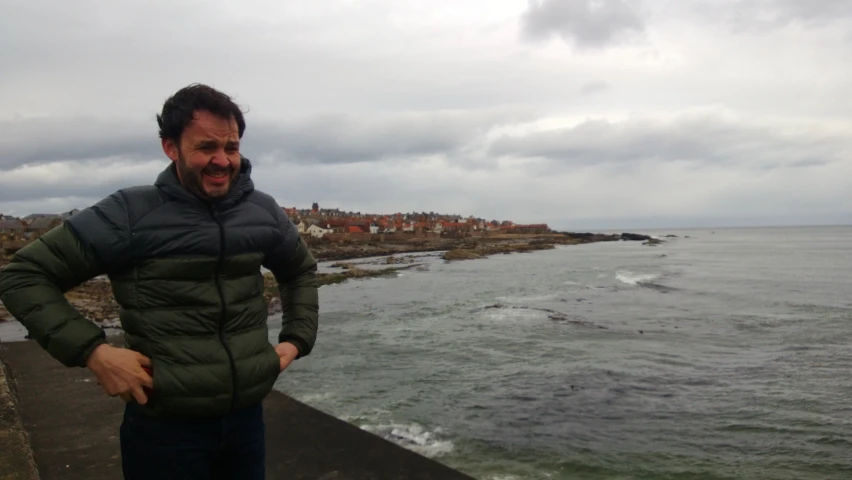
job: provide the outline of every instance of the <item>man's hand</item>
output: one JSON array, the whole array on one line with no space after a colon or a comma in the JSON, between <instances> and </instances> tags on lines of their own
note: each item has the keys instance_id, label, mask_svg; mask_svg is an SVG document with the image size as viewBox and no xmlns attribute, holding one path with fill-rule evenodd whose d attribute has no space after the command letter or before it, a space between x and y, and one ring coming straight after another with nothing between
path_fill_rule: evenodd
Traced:
<instances>
[{"instance_id":1,"label":"man's hand","mask_svg":"<svg viewBox=\"0 0 852 480\"><path fill-rule=\"evenodd\" d=\"M280 365L280 372L283 372L298 355L298 348L294 344L287 342L278 344L275 348L275 350L279 357Z\"/></svg>"},{"instance_id":2,"label":"man's hand","mask_svg":"<svg viewBox=\"0 0 852 480\"><path fill-rule=\"evenodd\" d=\"M120 396L128 402L132 395L140 405L147 404L147 396L142 387L153 388L153 379L142 367L151 367L151 360L140 353L124 348L117 348L107 344L102 344L93 351L87 360L86 365L96 376L101 387L111 396Z\"/></svg>"}]
</instances>

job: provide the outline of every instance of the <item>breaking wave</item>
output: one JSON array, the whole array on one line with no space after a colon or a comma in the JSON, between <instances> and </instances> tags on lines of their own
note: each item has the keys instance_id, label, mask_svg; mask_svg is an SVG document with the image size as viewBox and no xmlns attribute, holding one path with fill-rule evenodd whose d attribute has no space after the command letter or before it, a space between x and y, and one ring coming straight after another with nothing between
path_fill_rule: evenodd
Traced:
<instances>
[{"instance_id":1,"label":"breaking wave","mask_svg":"<svg viewBox=\"0 0 852 480\"><path fill-rule=\"evenodd\" d=\"M680 290L676 288L653 282L662 276L659 274L640 274L624 270L620 270L616 272L615 278L621 283L633 286L637 286L653 290L662 293L667 293Z\"/></svg>"},{"instance_id":2,"label":"breaking wave","mask_svg":"<svg viewBox=\"0 0 852 480\"><path fill-rule=\"evenodd\" d=\"M652 282L661 276L658 274L640 274L624 270L617 271L615 276L616 280L628 285L638 285Z\"/></svg>"},{"instance_id":3,"label":"breaking wave","mask_svg":"<svg viewBox=\"0 0 852 480\"><path fill-rule=\"evenodd\" d=\"M452 441L441 438L442 429L438 428L431 432L418 424L398 424L393 423L375 425L369 424L361 425L360 428L393 442L400 446L430 458L436 457L453 452L454 446Z\"/></svg>"}]
</instances>

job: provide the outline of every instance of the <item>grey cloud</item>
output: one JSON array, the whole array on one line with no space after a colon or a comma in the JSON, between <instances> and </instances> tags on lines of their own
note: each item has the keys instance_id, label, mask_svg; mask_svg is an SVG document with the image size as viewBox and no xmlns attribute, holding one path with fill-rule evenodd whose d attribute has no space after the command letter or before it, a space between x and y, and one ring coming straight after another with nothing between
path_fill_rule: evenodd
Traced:
<instances>
[{"instance_id":1,"label":"grey cloud","mask_svg":"<svg viewBox=\"0 0 852 480\"><path fill-rule=\"evenodd\" d=\"M132 185L151 184L155 181L156 175L145 178L134 178L118 179L107 182L97 182L96 173L91 170L81 168L80 175L92 176L92 181L83 183L71 182L59 182L46 185L13 183L9 184L3 184L0 190L0 203L9 202L21 202L36 201L51 198L66 198L81 197L102 198L118 190ZM165 169L166 164L162 165Z\"/></svg>"},{"instance_id":2,"label":"grey cloud","mask_svg":"<svg viewBox=\"0 0 852 480\"><path fill-rule=\"evenodd\" d=\"M811 159L805 158L800 160L792 162L785 166L792 167L800 167L804 168L811 167L818 167L827 165L836 161L823 158L813 158Z\"/></svg>"},{"instance_id":3,"label":"grey cloud","mask_svg":"<svg viewBox=\"0 0 852 480\"><path fill-rule=\"evenodd\" d=\"M792 23L799 23L806 26L819 26L837 21L852 20L852 4L847 0L740 0L733 4L731 9L720 9L706 5L703 10L712 17L717 17L721 13L735 31L744 32L784 27Z\"/></svg>"},{"instance_id":4,"label":"grey cloud","mask_svg":"<svg viewBox=\"0 0 852 480\"><path fill-rule=\"evenodd\" d=\"M496 126L532 119L528 112L512 109L495 109L470 112L442 112L408 113L379 116L330 115L274 124L265 124L251 132L247 129L246 144L259 153L277 152L287 160L302 163L347 163L382 160L402 157L453 153L461 150Z\"/></svg>"},{"instance_id":5,"label":"grey cloud","mask_svg":"<svg viewBox=\"0 0 852 480\"><path fill-rule=\"evenodd\" d=\"M284 160L299 163L349 163L434 154L444 154L460 150L496 126L506 123L515 123L533 118L529 111L512 108L497 108L478 111L402 113L356 117L352 115L328 115L278 121L247 119L247 129L243 142L245 155L251 157L273 154ZM114 157L126 159L150 159L163 157L153 113L150 122L83 118L38 118L0 122L0 146L5 154L0 159L0 171L13 169L23 165Z\"/></svg>"},{"instance_id":6,"label":"grey cloud","mask_svg":"<svg viewBox=\"0 0 852 480\"><path fill-rule=\"evenodd\" d=\"M592 95L606 91L610 89L610 85L606 82L602 81L594 81L586 84L582 85L580 89L580 93L584 95Z\"/></svg>"},{"instance_id":7,"label":"grey cloud","mask_svg":"<svg viewBox=\"0 0 852 480\"><path fill-rule=\"evenodd\" d=\"M799 18L804 20L827 19L852 18L852 4L847 0L809 0L805 1L797 0L775 0L769 4L774 4L785 16Z\"/></svg>"},{"instance_id":8,"label":"grey cloud","mask_svg":"<svg viewBox=\"0 0 852 480\"><path fill-rule=\"evenodd\" d=\"M645 21L635 8L636 3L622 0L530 0L528 9L521 18L522 32L527 39L536 40L547 38L554 34L580 47L601 47L618 41L627 35L645 32Z\"/></svg>"},{"instance_id":9,"label":"grey cloud","mask_svg":"<svg viewBox=\"0 0 852 480\"><path fill-rule=\"evenodd\" d=\"M39 164L59 161L80 160L118 156L133 158L153 158L162 154L159 144L156 124L152 113L150 123L146 126L142 122L85 117L71 118L31 118L0 122L0 146L4 154L0 158L0 171L14 168L26 164Z\"/></svg>"},{"instance_id":10,"label":"grey cloud","mask_svg":"<svg viewBox=\"0 0 852 480\"><path fill-rule=\"evenodd\" d=\"M728 164L734 167L748 169L769 169L783 167L809 167L825 165L841 160L852 151L852 139L847 132L832 133L805 129L789 130L776 126L743 123L715 115L692 114L683 116L671 121L633 119L617 122L589 120L571 128L543 131L521 136L503 136L492 143L490 152L495 155L544 159L556 165L582 165L619 164L621 168L639 162L692 162L696 164Z\"/></svg>"}]
</instances>

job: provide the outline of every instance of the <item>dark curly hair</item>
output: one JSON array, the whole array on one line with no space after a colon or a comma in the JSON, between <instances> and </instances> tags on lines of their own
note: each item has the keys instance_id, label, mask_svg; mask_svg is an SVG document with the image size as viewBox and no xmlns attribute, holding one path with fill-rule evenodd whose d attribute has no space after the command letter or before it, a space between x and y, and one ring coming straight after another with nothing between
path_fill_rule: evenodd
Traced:
<instances>
[{"instance_id":1,"label":"dark curly hair","mask_svg":"<svg viewBox=\"0 0 852 480\"><path fill-rule=\"evenodd\" d=\"M178 143L184 130L193 121L194 111L207 111L219 117L226 119L235 118L241 139L246 128L243 114L238 105L233 102L229 96L209 86L195 83L183 88L167 99L163 106L161 113L156 116L159 127L159 138L168 139Z\"/></svg>"}]
</instances>

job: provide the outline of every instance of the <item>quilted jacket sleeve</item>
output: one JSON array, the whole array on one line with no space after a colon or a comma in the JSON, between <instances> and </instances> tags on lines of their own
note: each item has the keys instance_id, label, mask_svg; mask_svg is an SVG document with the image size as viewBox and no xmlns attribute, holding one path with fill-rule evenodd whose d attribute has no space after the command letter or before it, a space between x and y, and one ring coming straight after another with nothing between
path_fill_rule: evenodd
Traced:
<instances>
[{"instance_id":1,"label":"quilted jacket sleeve","mask_svg":"<svg viewBox=\"0 0 852 480\"><path fill-rule=\"evenodd\" d=\"M119 244L124 241L126 212L120 195L115 194L76 215L18 251L9 264L0 273L0 300L11 314L22 323L29 333L47 352L66 366L84 366L89 354L99 345L105 342L105 334L99 326L86 318L68 302L63 293L109 270L107 265L121 256ZM94 243L87 242L86 238L98 238Z\"/></svg>"},{"instance_id":2,"label":"quilted jacket sleeve","mask_svg":"<svg viewBox=\"0 0 852 480\"><path fill-rule=\"evenodd\" d=\"M279 334L279 342L290 342L297 346L299 353L298 358L308 355L312 350L316 340L318 327L318 303L317 262L293 224L279 208L277 215L282 237L280 244L268 254L264 264L274 275L277 280L282 307L282 328Z\"/></svg>"},{"instance_id":3,"label":"quilted jacket sleeve","mask_svg":"<svg viewBox=\"0 0 852 480\"><path fill-rule=\"evenodd\" d=\"M93 258L81 245L78 239L64 224L55 228L17 252L8 266L0 272L0 299L11 314L22 323L29 333L47 352L66 366L84 366L89 353L106 340L103 330L87 319L68 302L63 293L96 276L99 272Z\"/></svg>"}]
</instances>

